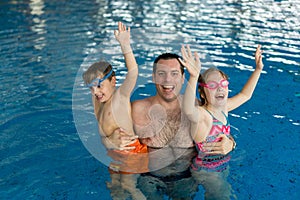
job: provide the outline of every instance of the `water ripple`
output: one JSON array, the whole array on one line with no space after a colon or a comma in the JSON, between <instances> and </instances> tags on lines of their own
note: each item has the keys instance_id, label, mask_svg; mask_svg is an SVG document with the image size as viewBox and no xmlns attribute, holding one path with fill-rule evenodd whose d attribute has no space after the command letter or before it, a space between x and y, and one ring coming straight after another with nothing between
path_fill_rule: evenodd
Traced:
<instances>
[{"instance_id":1,"label":"water ripple","mask_svg":"<svg viewBox=\"0 0 300 200\"><path fill-rule=\"evenodd\" d=\"M131 26L133 49L136 56L140 71L139 87L143 87L151 81L152 63L155 57L162 52L171 52L180 53L180 44L189 42L193 49L198 51L203 58L203 65L207 67L213 65L224 68L232 77L231 82L232 93L239 91L241 84L254 68L254 52L257 44L262 44L264 52L264 73L258 85L254 100L244 113L253 113L248 110L259 110L262 114L256 115L264 124L267 117L276 124L285 125L277 128L300 126L296 114L299 105L300 59L300 5L298 1L292 0L277 1L273 0L260 1L244 0L240 1L230 0L204 0L182 1L173 0L129 1L122 0L116 1L100 0L90 1L30 0L5 0L0 2L0 61L0 92L1 100L0 127L2 140L11 142L3 145L0 153L7 153L5 149L12 148L16 151L1 162L7 163L32 157L32 152L25 150L21 152L17 147L21 144L27 147L26 140L33 146L38 145L34 150L38 154L44 150L43 142L47 140L54 141L53 137L46 132L40 139L28 129L52 130L55 124L64 118L62 113L49 113L54 122L39 112L56 109L61 111L71 109L73 86L79 66L85 69L93 62L103 59L110 61L117 72L118 84L122 82L126 70L118 44L113 35L113 31L117 26L117 21L123 21L126 25ZM18 129L26 130L31 138L22 141L23 135L7 125L12 122L18 125ZM92 103L86 103L80 95L75 101L81 110L89 110ZM234 119L250 122L251 115L233 113ZM72 145L74 139L54 130L55 135ZM49 143L49 149L61 149L63 141ZM39 117L28 115L26 113L37 113L43 118L42 125L27 120L39 120ZM84 95L89 96L88 89L82 87L77 91ZM139 95L148 96L144 89ZM40 182L31 182L32 186ZM266 138L260 136L263 140L270 141ZM78 81L82 81L78 73ZM266 101L266 94L270 100ZM66 122L61 125L71 124ZM38 135L38 130L33 131ZM26 170L21 173L26 174Z\"/></svg>"}]
</instances>

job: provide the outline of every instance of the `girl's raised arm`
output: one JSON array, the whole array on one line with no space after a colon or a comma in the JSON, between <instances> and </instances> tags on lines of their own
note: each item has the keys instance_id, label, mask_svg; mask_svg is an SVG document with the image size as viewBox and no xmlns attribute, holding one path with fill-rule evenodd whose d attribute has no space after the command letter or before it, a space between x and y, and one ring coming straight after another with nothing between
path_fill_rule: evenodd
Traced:
<instances>
[{"instance_id":1,"label":"girl's raised arm","mask_svg":"<svg viewBox=\"0 0 300 200\"><path fill-rule=\"evenodd\" d=\"M228 111L229 111L233 110L246 102L251 98L256 86L263 68L262 55L261 45L258 45L257 50L256 48L255 58L256 68L244 86L240 93L228 99Z\"/></svg>"},{"instance_id":2,"label":"girl's raised arm","mask_svg":"<svg viewBox=\"0 0 300 200\"><path fill-rule=\"evenodd\" d=\"M185 66L190 74L190 78L186 87L186 90L184 94L183 101L183 110L188 117L191 121L197 123L199 120L199 113L195 106L196 94L198 79L201 69L201 65L199 57L196 51L193 56L189 46L188 44L185 49L184 45L182 45L182 46L181 51L183 57L183 61L181 60L180 59L181 64Z\"/></svg>"}]
</instances>

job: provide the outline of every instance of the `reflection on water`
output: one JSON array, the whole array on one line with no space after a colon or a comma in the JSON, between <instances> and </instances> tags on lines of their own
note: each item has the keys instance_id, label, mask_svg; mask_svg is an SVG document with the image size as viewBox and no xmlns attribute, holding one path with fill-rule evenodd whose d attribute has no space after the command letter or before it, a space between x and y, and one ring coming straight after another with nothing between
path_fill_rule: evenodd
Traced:
<instances>
[{"instance_id":1,"label":"reflection on water","mask_svg":"<svg viewBox=\"0 0 300 200\"><path fill-rule=\"evenodd\" d=\"M42 0L32 0L29 4L29 6L31 9L30 15L34 16L32 20L34 23L34 24L35 25L31 26L31 30L39 35L41 35L45 34L45 29L46 25L45 22L46 20L40 17L44 12L43 10L45 6L44 5L44 1ZM45 39L42 35L40 38L38 38L34 39L34 48L38 49L36 50L41 50L46 46Z\"/></svg>"},{"instance_id":2,"label":"reflection on water","mask_svg":"<svg viewBox=\"0 0 300 200\"><path fill-rule=\"evenodd\" d=\"M100 0L93 2L85 2L75 1L71 3L64 3L59 1L25 0L18 3L14 1L7 1L1 4L1 8L7 17L2 17L1 22L6 25L0 30L1 47L2 73L1 81L2 85L1 96L3 96L2 107L11 111L0 113L2 123L13 116L12 115L28 109L38 110L55 106L62 106L63 102L69 102L70 97L69 92L72 86L72 81L78 67L87 54L89 59L93 54L95 59L103 58L111 61L122 72L123 67L112 33L118 20L124 21L128 25L132 26L133 36L133 41L137 58L141 67L140 76L148 80L151 73L151 63L154 57L163 51L172 51L177 52L181 43L190 43L203 54L209 55L213 65L220 67L236 68L240 70L253 70L253 58L252 53L257 43L262 43L265 54L266 71L275 69L280 73L288 73L295 81L299 81L300 42L299 3L292 1L187 1L108 1ZM22 80L20 83L8 77L17 77ZM24 106L20 108L14 106L15 101ZM52 106L48 104L48 99L53 99ZM9 90L4 88L14 88Z\"/></svg>"},{"instance_id":3,"label":"reflection on water","mask_svg":"<svg viewBox=\"0 0 300 200\"><path fill-rule=\"evenodd\" d=\"M199 51L203 59L205 68L212 65L222 67L231 77L231 94L237 93L254 67L253 53L258 43L262 44L264 52L264 72L251 102L231 114L231 121L240 131L237 135L238 146L237 155L243 154L243 159L237 159L241 163L234 163L232 179L234 189L243 186L237 195L262 199L269 199L273 196L279 197L287 192L291 193L291 199L297 196L296 184L299 179L299 162L287 155L300 155L294 144L300 142L295 134L299 129L299 87L300 77L299 73L300 59L300 2L292 0L281 0L257 1L247 0L205 1L201 0L187 1L164 0L154 1L119 1L97 0L92 1L26 0L15 1L5 0L0 2L0 47L1 51L0 82L1 108L0 119L1 130L5 130L5 122L11 122L27 113L58 109L71 109L74 79L80 66L84 68L96 60L103 59L109 60L117 71L117 78L122 81L126 70L117 44L112 33L119 20L132 27L132 40L135 54L140 67L139 88L151 82L151 68L154 57L163 52L168 51L179 53L179 48L182 43L190 43L193 49ZM91 104L87 103L82 99L75 99L77 104L83 103L79 109L90 109ZM1 144L2 149L8 147L14 138L6 137ZM71 121L73 117L61 115L61 119L52 118L48 119L54 123L65 118ZM19 124L26 126L28 122L24 120ZM23 133L25 138L29 134L29 130ZM142 91L141 96L147 96L146 91ZM33 158L36 154L25 154ZM248 165L256 166L252 169L247 168ZM93 193L96 197L102 191ZM272 177L280 177L277 181ZM32 173L28 167L28 174ZM2 178L1 185L5 184ZM286 140L283 145L281 140Z\"/></svg>"}]
</instances>

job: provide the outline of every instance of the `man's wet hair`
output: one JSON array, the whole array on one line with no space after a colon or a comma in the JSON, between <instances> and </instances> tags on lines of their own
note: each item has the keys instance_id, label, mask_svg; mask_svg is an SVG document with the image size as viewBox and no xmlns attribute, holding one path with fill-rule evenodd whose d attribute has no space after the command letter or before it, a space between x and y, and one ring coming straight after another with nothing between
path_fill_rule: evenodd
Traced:
<instances>
[{"instance_id":1,"label":"man's wet hair","mask_svg":"<svg viewBox=\"0 0 300 200\"><path fill-rule=\"evenodd\" d=\"M184 67L179 60L179 59L183 59L178 55L173 53L164 53L160 55L155 59L155 60L153 64L153 73L155 73L156 72L157 64L159 60L164 60L177 59L180 65L181 72L183 75L184 71Z\"/></svg>"}]
</instances>

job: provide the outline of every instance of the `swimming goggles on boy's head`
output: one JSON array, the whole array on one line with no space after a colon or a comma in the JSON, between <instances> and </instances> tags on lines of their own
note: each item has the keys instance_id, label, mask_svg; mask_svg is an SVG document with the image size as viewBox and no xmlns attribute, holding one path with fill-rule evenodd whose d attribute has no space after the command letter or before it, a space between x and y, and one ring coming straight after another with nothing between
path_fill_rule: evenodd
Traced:
<instances>
[{"instance_id":1,"label":"swimming goggles on boy's head","mask_svg":"<svg viewBox=\"0 0 300 200\"><path fill-rule=\"evenodd\" d=\"M93 80L92 80L90 84L87 84L87 87L100 87L101 83L109 77L110 77L113 71L112 68L104 77L100 79L101 78L96 78Z\"/></svg>"},{"instance_id":2,"label":"swimming goggles on boy's head","mask_svg":"<svg viewBox=\"0 0 300 200\"><path fill-rule=\"evenodd\" d=\"M224 88L228 87L229 83L229 81L224 79L222 80L218 83L215 81L211 81L207 83L199 83L200 86L205 87L209 89L215 89L219 87L220 86Z\"/></svg>"}]
</instances>

